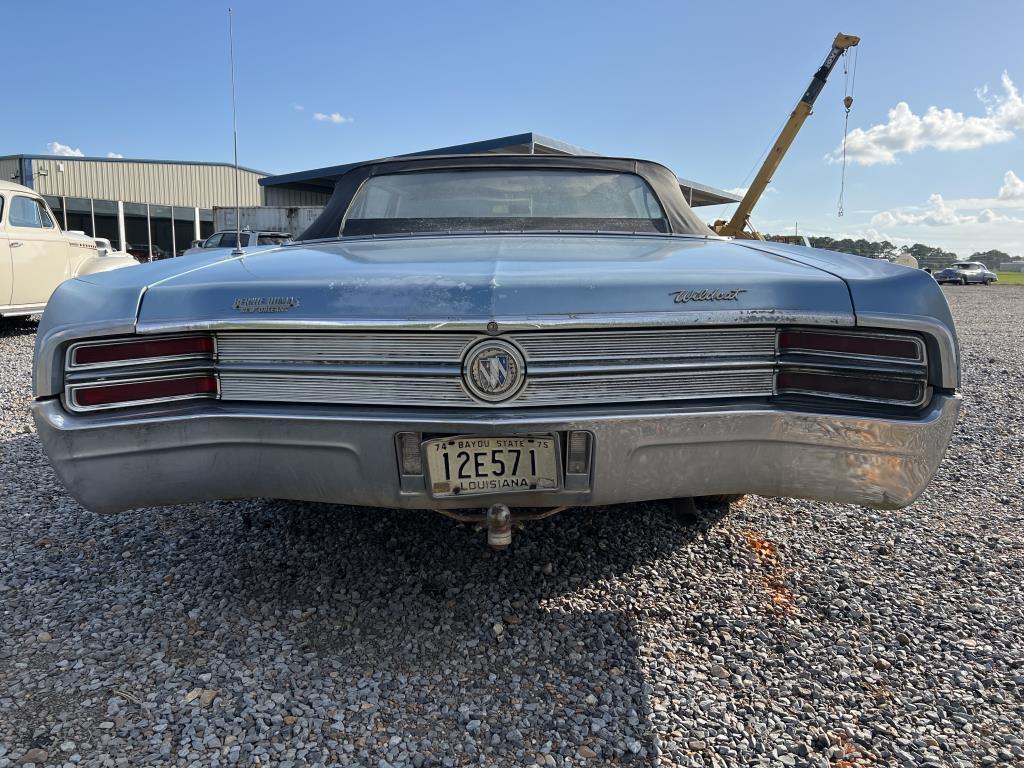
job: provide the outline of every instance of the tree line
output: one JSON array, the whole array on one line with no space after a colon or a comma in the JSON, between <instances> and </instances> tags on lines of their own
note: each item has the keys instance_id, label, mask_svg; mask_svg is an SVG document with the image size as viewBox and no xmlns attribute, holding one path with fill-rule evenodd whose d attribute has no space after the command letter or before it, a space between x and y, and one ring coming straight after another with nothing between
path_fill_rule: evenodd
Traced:
<instances>
[{"instance_id":1,"label":"tree line","mask_svg":"<svg viewBox=\"0 0 1024 768\"><path fill-rule=\"evenodd\" d=\"M941 269L956 261L980 261L995 270L1001 262L1024 261L1024 256L1014 256L996 249L972 253L968 259L961 259L956 253L918 243L911 245L896 245L886 240L878 241L845 238L837 240L830 237L808 237L810 244L815 247L872 258L893 260L904 254L908 254L916 258L921 268Z\"/></svg>"}]
</instances>

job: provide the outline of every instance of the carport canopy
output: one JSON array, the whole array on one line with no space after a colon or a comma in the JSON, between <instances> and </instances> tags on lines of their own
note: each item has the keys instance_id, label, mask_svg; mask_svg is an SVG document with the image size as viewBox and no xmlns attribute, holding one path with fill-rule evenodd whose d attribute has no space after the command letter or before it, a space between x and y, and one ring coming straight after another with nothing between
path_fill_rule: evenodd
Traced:
<instances>
[{"instance_id":1,"label":"carport canopy","mask_svg":"<svg viewBox=\"0 0 1024 768\"><path fill-rule=\"evenodd\" d=\"M443 147L401 155L397 157L409 157L456 154L533 154L601 156L595 152L533 132L529 132L492 139ZM338 179L349 170L362 163L350 163L339 165L267 177L259 180L261 186L330 193ZM715 205L739 202L741 198L733 193L689 180L677 177L684 197L692 207Z\"/></svg>"}]
</instances>

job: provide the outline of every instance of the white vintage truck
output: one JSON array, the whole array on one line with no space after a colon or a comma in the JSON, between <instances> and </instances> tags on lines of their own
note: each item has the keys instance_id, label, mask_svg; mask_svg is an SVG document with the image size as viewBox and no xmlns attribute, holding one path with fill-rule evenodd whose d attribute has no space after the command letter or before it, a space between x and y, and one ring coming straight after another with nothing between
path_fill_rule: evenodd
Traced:
<instances>
[{"instance_id":1,"label":"white vintage truck","mask_svg":"<svg viewBox=\"0 0 1024 768\"><path fill-rule=\"evenodd\" d=\"M0 318L38 313L43 310L50 296L59 284L67 279L138 264L130 255L117 253L99 254L94 240L83 233L62 231L44 199L27 187L0 180Z\"/></svg>"}]
</instances>

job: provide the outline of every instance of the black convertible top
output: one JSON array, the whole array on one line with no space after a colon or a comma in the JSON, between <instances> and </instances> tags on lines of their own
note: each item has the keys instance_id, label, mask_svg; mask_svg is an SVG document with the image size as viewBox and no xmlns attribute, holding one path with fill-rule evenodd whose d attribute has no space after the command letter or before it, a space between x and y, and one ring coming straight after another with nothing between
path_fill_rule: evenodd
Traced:
<instances>
[{"instance_id":1,"label":"black convertible top","mask_svg":"<svg viewBox=\"0 0 1024 768\"><path fill-rule=\"evenodd\" d=\"M465 170L476 168L501 169L556 169L606 171L637 174L649 184L664 209L671 233L705 235L714 234L686 203L675 175L665 167L657 163L635 159L589 156L515 155L485 154L434 156L369 161L354 167L339 178L326 208L301 236L300 240L308 240L339 237L346 212L359 188L369 177L386 174L412 173L420 171Z\"/></svg>"}]
</instances>

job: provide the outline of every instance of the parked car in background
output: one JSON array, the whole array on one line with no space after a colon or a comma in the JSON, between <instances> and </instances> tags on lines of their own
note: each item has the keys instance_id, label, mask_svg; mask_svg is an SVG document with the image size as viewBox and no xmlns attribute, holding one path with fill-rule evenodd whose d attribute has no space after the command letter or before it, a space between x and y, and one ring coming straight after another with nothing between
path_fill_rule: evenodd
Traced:
<instances>
[{"instance_id":1,"label":"parked car in background","mask_svg":"<svg viewBox=\"0 0 1024 768\"><path fill-rule=\"evenodd\" d=\"M240 233L242 248L271 247L278 246L290 241L291 233L276 231L250 231L244 230ZM232 229L231 231L218 231L209 237L197 248L190 248L182 255L189 255L209 249L234 249L238 241L238 233Z\"/></svg>"},{"instance_id":2,"label":"parked car in background","mask_svg":"<svg viewBox=\"0 0 1024 768\"><path fill-rule=\"evenodd\" d=\"M67 278L87 276L136 264L124 254L98 252L96 241L80 232L64 232L57 226L56 219L43 198L27 187L0 180L0 317L34 314L42 310L56 287Z\"/></svg>"},{"instance_id":3,"label":"parked car in background","mask_svg":"<svg viewBox=\"0 0 1024 768\"><path fill-rule=\"evenodd\" d=\"M909 505L931 481L950 440L959 407L959 361L952 317L942 292L926 273L886 262L806 247L717 237L687 205L675 174L657 163L617 158L531 155L473 155L382 160L356 165L340 177L326 209L298 242L227 259L217 251L62 285L37 331L33 412L42 443L59 479L84 506L99 513L218 498L261 497L422 509L484 523L492 545L508 544L512 524L566 508L663 499L692 510L694 497L726 500L737 494L804 497L890 509Z\"/></svg>"},{"instance_id":4,"label":"parked car in background","mask_svg":"<svg viewBox=\"0 0 1024 768\"><path fill-rule=\"evenodd\" d=\"M143 263L161 260L169 258L170 254L162 249L159 245L154 244L150 245L144 244L129 244L126 249L126 252L134 257L138 262Z\"/></svg>"},{"instance_id":5,"label":"parked car in background","mask_svg":"<svg viewBox=\"0 0 1024 768\"><path fill-rule=\"evenodd\" d=\"M953 283L964 285L975 284L989 285L998 280L997 275L980 262L958 262L933 274L934 279L940 284Z\"/></svg>"}]
</instances>

